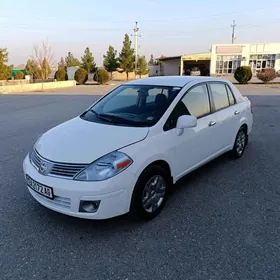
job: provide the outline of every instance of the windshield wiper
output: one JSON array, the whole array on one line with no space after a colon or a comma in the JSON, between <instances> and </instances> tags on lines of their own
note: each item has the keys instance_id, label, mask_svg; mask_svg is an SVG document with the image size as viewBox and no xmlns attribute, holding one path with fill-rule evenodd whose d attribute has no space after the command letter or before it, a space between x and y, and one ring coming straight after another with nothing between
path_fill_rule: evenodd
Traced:
<instances>
[{"instance_id":1,"label":"windshield wiper","mask_svg":"<svg viewBox=\"0 0 280 280\"><path fill-rule=\"evenodd\" d=\"M115 123L115 121L110 118L107 118L107 115L103 114L98 114L95 110L91 109L87 110L91 112L97 117L97 118L111 123ZM109 114L108 116L110 116Z\"/></svg>"},{"instance_id":2,"label":"windshield wiper","mask_svg":"<svg viewBox=\"0 0 280 280\"><path fill-rule=\"evenodd\" d=\"M95 110L91 109L90 108L87 112L89 111L93 113L98 119L103 120L110 123L117 124L126 124L131 126L135 126L146 127L147 125L147 123L145 122L141 122L127 119L119 116L108 114L98 114Z\"/></svg>"},{"instance_id":3,"label":"windshield wiper","mask_svg":"<svg viewBox=\"0 0 280 280\"><path fill-rule=\"evenodd\" d=\"M119 116L108 114L99 114L99 117L104 118L110 118L110 119L115 121L115 123L127 124L133 126L147 126L147 123L139 121L130 120Z\"/></svg>"},{"instance_id":4,"label":"windshield wiper","mask_svg":"<svg viewBox=\"0 0 280 280\"><path fill-rule=\"evenodd\" d=\"M89 109L88 111L87 109L87 113L89 111L93 113L97 116L99 115L95 110L91 109Z\"/></svg>"}]
</instances>

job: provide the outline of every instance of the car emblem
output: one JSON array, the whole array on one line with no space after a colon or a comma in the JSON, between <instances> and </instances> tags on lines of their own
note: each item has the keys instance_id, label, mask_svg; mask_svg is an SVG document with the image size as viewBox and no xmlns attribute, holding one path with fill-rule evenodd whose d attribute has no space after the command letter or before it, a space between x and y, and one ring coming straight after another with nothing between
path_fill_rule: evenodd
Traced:
<instances>
[{"instance_id":1,"label":"car emblem","mask_svg":"<svg viewBox=\"0 0 280 280\"><path fill-rule=\"evenodd\" d=\"M41 160L40 163L39 168L39 172L43 175L47 175L50 171L52 166L51 163L47 163L47 162Z\"/></svg>"}]
</instances>

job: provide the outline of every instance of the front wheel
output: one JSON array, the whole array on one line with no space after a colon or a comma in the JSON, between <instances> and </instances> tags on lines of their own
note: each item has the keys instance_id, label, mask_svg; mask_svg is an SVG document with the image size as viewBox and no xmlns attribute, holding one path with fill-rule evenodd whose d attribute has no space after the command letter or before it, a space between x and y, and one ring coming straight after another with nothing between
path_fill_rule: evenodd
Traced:
<instances>
[{"instance_id":1,"label":"front wheel","mask_svg":"<svg viewBox=\"0 0 280 280\"><path fill-rule=\"evenodd\" d=\"M167 191L170 180L168 174L166 170L160 166L155 165L149 167L142 173L137 182L134 191L132 198L131 205L130 214L132 214L133 218L139 218L143 220L150 220L156 217L161 211L165 204L167 196Z\"/></svg>"},{"instance_id":2,"label":"front wheel","mask_svg":"<svg viewBox=\"0 0 280 280\"><path fill-rule=\"evenodd\" d=\"M241 127L237 134L235 141L234 146L231 152L231 155L235 158L240 158L244 154L247 142L247 138L248 136L245 128L243 127Z\"/></svg>"}]
</instances>

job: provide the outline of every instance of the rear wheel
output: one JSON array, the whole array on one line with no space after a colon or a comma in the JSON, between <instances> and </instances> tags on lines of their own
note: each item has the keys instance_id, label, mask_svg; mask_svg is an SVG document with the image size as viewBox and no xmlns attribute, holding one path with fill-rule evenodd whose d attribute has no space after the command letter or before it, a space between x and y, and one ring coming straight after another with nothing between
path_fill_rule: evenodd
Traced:
<instances>
[{"instance_id":1,"label":"rear wheel","mask_svg":"<svg viewBox=\"0 0 280 280\"><path fill-rule=\"evenodd\" d=\"M149 167L142 173L137 182L134 191L132 198L131 205L130 214L132 214L133 218L136 218L144 220L150 220L156 217L161 211L165 204L167 196L167 191L170 180L168 173L165 169L160 166L154 165Z\"/></svg>"},{"instance_id":2,"label":"rear wheel","mask_svg":"<svg viewBox=\"0 0 280 280\"><path fill-rule=\"evenodd\" d=\"M248 137L247 132L245 127L241 127L237 134L235 141L234 146L231 152L231 155L235 158L240 158L244 154L248 139Z\"/></svg>"}]
</instances>

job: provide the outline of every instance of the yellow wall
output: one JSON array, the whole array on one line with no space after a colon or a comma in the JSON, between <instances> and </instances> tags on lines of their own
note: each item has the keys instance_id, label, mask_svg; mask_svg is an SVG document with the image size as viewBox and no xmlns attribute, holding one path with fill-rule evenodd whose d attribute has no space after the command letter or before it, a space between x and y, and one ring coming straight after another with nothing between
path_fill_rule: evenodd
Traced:
<instances>
[{"instance_id":1,"label":"yellow wall","mask_svg":"<svg viewBox=\"0 0 280 280\"><path fill-rule=\"evenodd\" d=\"M28 84L31 82L28 80L23 79L21 80L0 80L0 86L16 85L23 84Z\"/></svg>"},{"instance_id":2,"label":"yellow wall","mask_svg":"<svg viewBox=\"0 0 280 280\"><path fill-rule=\"evenodd\" d=\"M184 55L182 56L182 60L211 60L211 54L210 52L208 53L203 53Z\"/></svg>"},{"instance_id":3,"label":"yellow wall","mask_svg":"<svg viewBox=\"0 0 280 280\"><path fill-rule=\"evenodd\" d=\"M15 85L4 86L0 86L0 93L12 93L23 92L38 91L42 91L50 89L64 88L77 86L76 85L76 81L71 80L71 81L52 82L42 83L25 84Z\"/></svg>"},{"instance_id":4,"label":"yellow wall","mask_svg":"<svg viewBox=\"0 0 280 280\"><path fill-rule=\"evenodd\" d=\"M122 72L115 71L113 72L112 73L112 80L119 81L126 81L127 79L127 74L124 72L120 73ZM133 72L129 72L128 75L128 80L132 80L135 79L135 73ZM141 78L143 78L144 78L148 77L148 74L144 75L142 75ZM140 77L137 76L137 78L140 78ZM111 73L108 74L111 75Z\"/></svg>"}]
</instances>

